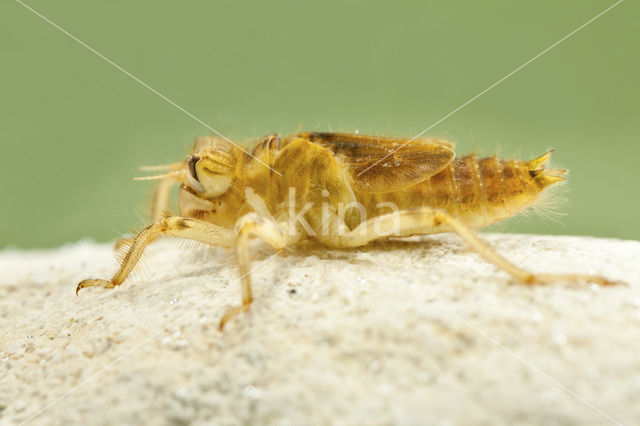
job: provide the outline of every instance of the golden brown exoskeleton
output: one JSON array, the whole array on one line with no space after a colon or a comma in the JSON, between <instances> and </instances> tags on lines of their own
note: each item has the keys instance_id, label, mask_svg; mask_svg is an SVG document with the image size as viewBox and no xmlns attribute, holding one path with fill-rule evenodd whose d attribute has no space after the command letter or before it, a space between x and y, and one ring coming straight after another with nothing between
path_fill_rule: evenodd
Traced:
<instances>
[{"instance_id":1,"label":"golden brown exoskeleton","mask_svg":"<svg viewBox=\"0 0 640 426\"><path fill-rule=\"evenodd\" d=\"M253 237L261 238L278 250L309 238L330 247L358 247L380 238L428 234L451 231L457 233L482 257L526 284L548 283L552 281L590 282L609 286L615 282L598 276L566 274L535 274L515 266L483 242L472 230L510 217L532 204L546 187L563 180L564 170L545 168L552 151L530 161L504 160L493 157L478 159L474 154L456 159L452 143L434 139L398 139L351 134L306 132L282 137L271 135L260 140L249 154L229 141L214 137L197 138L193 152L184 162L147 169L168 171L165 175L149 177L162 179L156 191L152 213L153 223L132 238L121 243L124 249L120 267L111 280L89 279L81 282L75 291L92 286L111 288L121 285L137 263L145 246L161 236L176 236L213 245L235 248L242 282L242 305L227 312L221 319L220 328L235 315L248 309L252 300L249 265L248 240ZM162 215L169 203L169 192L173 183L180 183L179 198L180 216Z\"/></svg>"}]
</instances>

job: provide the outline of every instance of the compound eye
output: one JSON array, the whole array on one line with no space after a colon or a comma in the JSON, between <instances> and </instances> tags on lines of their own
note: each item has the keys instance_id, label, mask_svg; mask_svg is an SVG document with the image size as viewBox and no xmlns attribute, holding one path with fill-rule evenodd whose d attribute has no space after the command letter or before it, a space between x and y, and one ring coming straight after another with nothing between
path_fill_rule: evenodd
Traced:
<instances>
[{"instance_id":1,"label":"compound eye","mask_svg":"<svg viewBox=\"0 0 640 426\"><path fill-rule=\"evenodd\" d=\"M199 192L203 192L205 191L198 178L196 169L196 165L198 161L202 158L197 154L193 154L188 157L187 162L187 178L189 185Z\"/></svg>"}]
</instances>

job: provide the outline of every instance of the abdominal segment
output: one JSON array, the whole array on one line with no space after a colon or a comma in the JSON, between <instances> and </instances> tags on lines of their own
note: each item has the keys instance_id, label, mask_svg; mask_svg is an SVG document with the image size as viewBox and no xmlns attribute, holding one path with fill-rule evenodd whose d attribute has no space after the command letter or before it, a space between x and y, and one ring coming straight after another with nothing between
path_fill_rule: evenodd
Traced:
<instances>
[{"instance_id":1,"label":"abdominal segment","mask_svg":"<svg viewBox=\"0 0 640 426\"><path fill-rule=\"evenodd\" d=\"M391 212L391 205L395 205L400 210L430 207L443 210L461 220L470 227L481 227L510 217L535 200L537 195L542 189L529 174L527 163L513 160L501 160L494 156L479 159L473 154L457 159L441 172L422 182L396 192L372 194L358 194L361 201L365 206L370 218ZM432 231L439 232L449 230L443 228Z\"/></svg>"}]
</instances>

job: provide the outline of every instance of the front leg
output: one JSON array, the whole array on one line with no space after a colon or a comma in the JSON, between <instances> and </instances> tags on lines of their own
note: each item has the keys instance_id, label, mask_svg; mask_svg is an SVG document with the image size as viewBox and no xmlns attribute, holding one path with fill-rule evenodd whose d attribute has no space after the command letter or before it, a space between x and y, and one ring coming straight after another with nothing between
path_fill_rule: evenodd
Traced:
<instances>
[{"instance_id":1,"label":"front leg","mask_svg":"<svg viewBox=\"0 0 640 426\"><path fill-rule=\"evenodd\" d=\"M169 174L158 182L154 191L151 206L151 221L156 222L165 217L171 216L169 212L170 206L170 199L171 191L175 183L179 181ZM129 238L121 238L117 240L113 250L119 251L124 247L131 245L135 239L135 237ZM178 169L175 165L173 169Z\"/></svg>"},{"instance_id":2,"label":"front leg","mask_svg":"<svg viewBox=\"0 0 640 426\"><path fill-rule=\"evenodd\" d=\"M178 182L174 177L167 177L159 181L154 191L151 209L151 221L156 221L162 218L165 212L169 210L170 206L170 198L171 190L176 182Z\"/></svg>"},{"instance_id":3,"label":"front leg","mask_svg":"<svg viewBox=\"0 0 640 426\"><path fill-rule=\"evenodd\" d=\"M88 279L79 283L76 289L76 295L81 288L96 286L101 286L105 288L113 288L122 284L138 262L146 246L161 236L172 236L190 239L217 246L232 247L234 239L232 230L191 218L173 216L161 219L139 232L133 240L129 249L123 258L119 269L109 281L101 279Z\"/></svg>"},{"instance_id":4,"label":"front leg","mask_svg":"<svg viewBox=\"0 0 640 426\"><path fill-rule=\"evenodd\" d=\"M253 299L251 286L250 271L249 241L251 237L259 237L278 250L282 249L291 243L291 239L278 225L273 219L253 213L248 213L239 219L236 225L237 234L235 247L240 274L242 293L242 305L231 309L225 313L220 322L219 327L221 331L226 323L235 316L240 313L248 310Z\"/></svg>"}]
</instances>

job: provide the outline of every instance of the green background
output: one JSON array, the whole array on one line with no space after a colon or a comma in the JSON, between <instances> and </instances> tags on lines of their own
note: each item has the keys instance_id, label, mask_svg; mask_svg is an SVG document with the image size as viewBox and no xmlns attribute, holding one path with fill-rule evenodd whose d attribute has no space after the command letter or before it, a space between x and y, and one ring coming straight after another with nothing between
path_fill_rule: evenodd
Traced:
<instances>
[{"instance_id":1,"label":"green background","mask_svg":"<svg viewBox=\"0 0 640 426\"><path fill-rule=\"evenodd\" d=\"M299 2L55 1L29 0L30 6L223 134L240 141L275 132L286 134L300 129L354 131L412 137L614 3L606 0L572 1L464 1L418 2L347 1ZM140 165L162 164L183 159L195 137L210 131L16 2L7 0L0 2L0 98L0 247L49 247L87 237L101 241L112 240L127 230L145 225L152 183L131 181ZM640 152L639 80L640 7L632 0L627 0L432 129L428 135L457 141L457 153L469 152L529 158L555 147L554 164L571 169L569 182L560 193L570 201L557 205L556 211L568 214L557 221L531 214L498 227L497 231L568 234L640 239L640 205L638 160Z\"/></svg>"}]
</instances>

